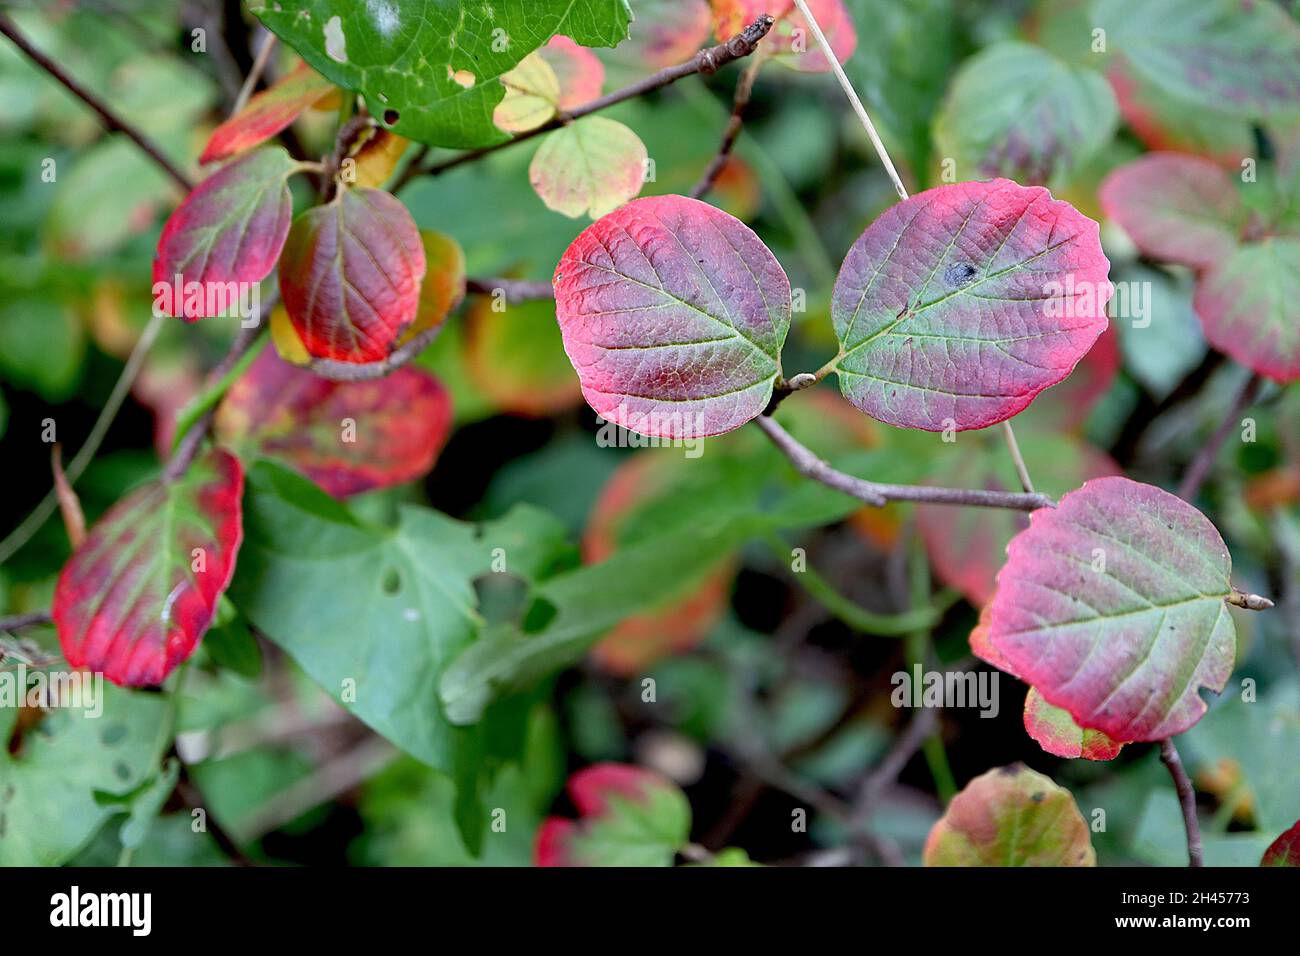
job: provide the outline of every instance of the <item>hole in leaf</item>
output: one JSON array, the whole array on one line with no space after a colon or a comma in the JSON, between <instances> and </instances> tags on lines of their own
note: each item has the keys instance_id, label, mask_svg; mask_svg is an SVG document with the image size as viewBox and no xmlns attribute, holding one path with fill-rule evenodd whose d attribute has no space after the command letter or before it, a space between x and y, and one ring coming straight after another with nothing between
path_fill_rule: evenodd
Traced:
<instances>
[{"instance_id":1,"label":"hole in leaf","mask_svg":"<svg viewBox=\"0 0 1300 956\"><path fill-rule=\"evenodd\" d=\"M384 110L383 117L384 123L388 126L392 126L396 124L400 118L400 114L397 110L390 108Z\"/></svg>"}]
</instances>

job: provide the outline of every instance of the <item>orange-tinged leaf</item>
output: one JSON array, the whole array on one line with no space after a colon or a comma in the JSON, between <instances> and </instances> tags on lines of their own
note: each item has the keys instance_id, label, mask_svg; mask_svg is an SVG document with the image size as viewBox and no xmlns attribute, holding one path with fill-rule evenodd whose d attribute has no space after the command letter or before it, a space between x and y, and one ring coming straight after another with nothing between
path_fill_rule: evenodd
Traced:
<instances>
[{"instance_id":1,"label":"orange-tinged leaf","mask_svg":"<svg viewBox=\"0 0 1300 956\"><path fill-rule=\"evenodd\" d=\"M466 311L465 350L466 367L478 388L501 412L530 417L544 417L580 405L582 401L581 387L565 355L562 338L556 320L553 300L541 300L510 304L499 310L489 298L481 297Z\"/></svg>"},{"instance_id":2,"label":"orange-tinged leaf","mask_svg":"<svg viewBox=\"0 0 1300 956\"><path fill-rule=\"evenodd\" d=\"M383 186L392 176L409 144L409 140L383 129L375 128L370 135L352 155L354 181L349 184L364 188L378 188Z\"/></svg>"},{"instance_id":3,"label":"orange-tinged leaf","mask_svg":"<svg viewBox=\"0 0 1300 956\"><path fill-rule=\"evenodd\" d=\"M779 62L804 72L825 72L831 69L823 51L793 0L712 0L715 33L720 41L726 41L742 31L764 13L774 16L776 23L761 45L763 53L777 57ZM851 57L857 45L857 34L851 17L841 0L808 0L808 7L821 28L837 59L843 64Z\"/></svg>"},{"instance_id":4,"label":"orange-tinged leaf","mask_svg":"<svg viewBox=\"0 0 1300 956\"><path fill-rule=\"evenodd\" d=\"M1026 731L1045 751L1056 756L1100 761L1113 759L1123 749L1124 743L1114 741L1102 732L1079 727L1067 711L1050 704L1031 686L1025 699L1023 720Z\"/></svg>"},{"instance_id":5,"label":"orange-tinged leaf","mask_svg":"<svg viewBox=\"0 0 1300 956\"><path fill-rule=\"evenodd\" d=\"M220 125L212 134L200 158L200 162L205 164L226 158L264 142L291 125L301 113L335 90L332 84L305 63L300 63L295 69L267 89L253 96L241 111Z\"/></svg>"},{"instance_id":6,"label":"orange-tinged leaf","mask_svg":"<svg viewBox=\"0 0 1300 956\"><path fill-rule=\"evenodd\" d=\"M448 316L464 299L466 292L466 265L463 251L457 242L449 236L432 230L420 230L420 237L426 259L426 273L420 289L416 320L399 341L404 343L419 334L442 325Z\"/></svg>"},{"instance_id":7,"label":"orange-tinged leaf","mask_svg":"<svg viewBox=\"0 0 1300 956\"><path fill-rule=\"evenodd\" d=\"M297 331L294 327L283 304L277 304L272 311L269 322L270 333L273 345L278 355L285 361L295 366L304 367L310 364L312 359Z\"/></svg>"}]
</instances>

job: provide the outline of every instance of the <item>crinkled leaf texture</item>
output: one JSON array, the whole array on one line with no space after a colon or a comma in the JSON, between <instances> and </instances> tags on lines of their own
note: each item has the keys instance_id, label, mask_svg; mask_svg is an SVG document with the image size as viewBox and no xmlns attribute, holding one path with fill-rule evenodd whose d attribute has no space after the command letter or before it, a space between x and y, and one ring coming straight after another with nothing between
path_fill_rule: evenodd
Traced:
<instances>
[{"instance_id":1,"label":"crinkled leaf texture","mask_svg":"<svg viewBox=\"0 0 1300 956\"><path fill-rule=\"evenodd\" d=\"M594 219L609 213L638 195L644 183L648 156L645 145L629 127L604 117L590 116L571 123L547 135L530 164L530 183L547 207L572 218L588 215Z\"/></svg>"},{"instance_id":2,"label":"crinkled leaf texture","mask_svg":"<svg viewBox=\"0 0 1300 956\"><path fill-rule=\"evenodd\" d=\"M425 371L404 367L381 379L355 382L332 381L284 362L273 349L266 349L231 387L218 410L214 424L219 437L246 457L262 456L280 460L309 477L331 495L343 497L416 479L428 472L450 432L452 417L450 398L438 381Z\"/></svg>"},{"instance_id":3,"label":"crinkled leaf texture","mask_svg":"<svg viewBox=\"0 0 1300 956\"><path fill-rule=\"evenodd\" d=\"M1100 246L1097 224L1043 189L1001 179L945 185L919 194L890 208L863 233L848 252L833 291L832 317L841 352L835 365L844 396L861 410L885 423L934 431L981 428L1003 421L1023 410L1040 391L1064 379L1107 327L1105 305L1112 291L1108 278L1109 263Z\"/></svg>"},{"instance_id":4,"label":"crinkled leaf texture","mask_svg":"<svg viewBox=\"0 0 1300 956\"><path fill-rule=\"evenodd\" d=\"M159 302L165 312L191 320L215 314L232 314L240 295L226 284L260 282L274 268L290 229L292 202L286 179L297 167L293 159L280 147L263 147L223 166L199 184L170 216L160 236L153 268L153 283L165 285L170 293ZM181 276L182 294L190 283L202 283L204 296L176 295L176 276Z\"/></svg>"},{"instance_id":5,"label":"crinkled leaf texture","mask_svg":"<svg viewBox=\"0 0 1300 956\"><path fill-rule=\"evenodd\" d=\"M1027 733L1047 752L1056 756L1101 761L1113 759L1122 749L1125 744L1113 740L1100 731L1079 727L1067 711L1049 704L1032 686L1027 693L1024 705L1023 722Z\"/></svg>"},{"instance_id":6,"label":"crinkled leaf texture","mask_svg":"<svg viewBox=\"0 0 1300 956\"><path fill-rule=\"evenodd\" d=\"M270 139L293 123L303 112L334 90L333 85L303 62L291 72L265 90L252 97L243 109L220 125L212 134L200 158L203 164L223 159Z\"/></svg>"},{"instance_id":7,"label":"crinkled leaf texture","mask_svg":"<svg viewBox=\"0 0 1300 956\"><path fill-rule=\"evenodd\" d=\"M1071 794L1048 778L1019 764L991 770L969 782L953 799L943 817L935 824L926 841L923 856L925 866L967 866L1000 867L1041 866L1095 866L1095 853L1090 840L1090 831Z\"/></svg>"},{"instance_id":8,"label":"crinkled leaf texture","mask_svg":"<svg viewBox=\"0 0 1300 956\"><path fill-rule=\"evenodd\" d=\"M1266 867L1300 867L1300 820L1291 828L1279 836L1267 849L1262 857L1260 865Z\"/></svg>"},{"instance_id":9,"label":"crinkled leaf texture","mask_svg":"<svg viewBox=\"0 0 1300 956\"><path fill-rule=\"evenodd\" d=\"M89 668L126 687L156 685L192 654L212 621L218 600L231 580L243 536L241 505L244 473L238 460L227 452L215 450L197 460L182 478L169 484L156 480L131 492L104 515L64 567L55 590L53 614L65 658L72 666Z\"/></svg>"},{"instance_id":10,"label":"crinkled leaf texture","mask_svg":"<svg viewBox=\"0 0 1300 956\"><path fill-rule=\"evenodd\" d=\"M1058 506L1033 512L1029 528L1012 540L989 613L987 641L1013 674L1035 687L1047 702L1067 710L1079 726L1099 730L1118 742L1159 740L1186 731L1205 713L1206 705L1197 692L1202 686L1221 693L1233 668L1236 631L1223 599L1230 593L1231 558L1217 530L1199 511L1167 492L1120 477L1097 478L1063 497Z\"/></svg>"},{"instance_id":11,"label":"crinkled leaf texture","mask_svg":"<svg viewBox=\"0 0 1300 956\"><path fill-rule=\"evenodd\" d=\"M721 42L739 33L765 13L774 17L777 21L763 44L767 55L777 56L779 62L803 72L826 72L831 68L823 50L792 0L712 0L715 33ZM841 0L808 0L808 7L821 28L838 61L843 64L851 57L857 45L857 36L852 19Z\"/></svg>"},{"instance_id":12,"label":"crinkled leaf texture","mask_svg":"<svg viewBox=\"0 0 1300 956\"><path fill-rule=\"evenodd\" d=\"M420 235L406 207L389 193L373 189L344 189L333 202L307 211L295 220L284 248L279 274L282 297L291 320L309 354L315 357L353 363L380 361L392 352L416 318L422 281L426 271L426 255Z\"/></svg>"},{"instance_id":13,"label":"crinkled leaf texture","mask_svg":"<svg viewBox=\"0 0 1300 956\"><path fill-rule=\"evenodd\" d=\"M1004 176L1026 184L1065 185L1114 136L1119 116L1115 98L1105 79L1094 70L1067 64L1042 48L1029 43L1006 41L989 46L965 62L955 77L941 111L935 119L935 142L940 155L955 159L960 176Z\"/></svg>"},{"instance_id":14,"label":"crinkled leaf texture","mask_svg":"<svg viewBox=\"0 0 1300 956\"><path fill-rule=\"evenodd\" d=\"M627 36L631 13L626 0L434 0L358 4L353 0L260 0L251 5L252 12L327 78L346 89L364 92L371 114L404 137L433 145L472 148L504 141L508 136L492 122L494 109L505 93L501 77L559 32L587 46L613 46Z\"/></svg>"},{"instance_id":15,"label":"crinkled leaf texture","mask_svg":"<svg viewBox=\"0 0 1300 956\"><path fill-rule=\"evenodd\" d=\"M681 196L658 196L633 201L593 223L567 249L554 274L557 314L567 353L578 374L588 404L605 419L640 434L670 438L697 438L726 433L757 417L767 405L780 372L780 352L790 325L792 305L789 280L772 253L747 226L711 205Z\"/></svg>"},{"instance_id":16,"label":"crinkled leaf texture","mask_svg":"<svg viewBox=\"0 0 1300 956\"><path fill-rule=\"evenodd\" d=\"M572 775L567 790L582 819L577 821L554 817L546 819L537 833L535 858L537 866L604 866L671 867L677 852L688 842L692 810L680 789L654 772L633 766L608 763L592 765Z\"/></svg>"}]
</instances>

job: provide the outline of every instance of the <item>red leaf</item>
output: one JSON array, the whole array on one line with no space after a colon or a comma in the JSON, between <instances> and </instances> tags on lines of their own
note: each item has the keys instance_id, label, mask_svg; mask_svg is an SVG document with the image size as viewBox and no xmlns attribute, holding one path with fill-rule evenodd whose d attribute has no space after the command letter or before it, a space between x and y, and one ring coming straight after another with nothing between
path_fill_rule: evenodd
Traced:
<instances>
[{"instance_id":1,"label":"red leaf","mask_svg":"<svg viewBox=\"0 0 1300 956\"><path fill-rule=\"evenodd\" d=\"M215 427L220 438L245 456L260 455L280 460L308 476L332 496L343 497L412 480L427 474L449 434L452 421L450 397L429 373L407 366L381 379L338 383L286 363L271 349L265 349L241 378L232 385L217 412Z\"/></svg>"},{"instance_id":2,"label":"red leaf","mask_svg":"<svg viewBox=\"0 0 1300 956\"><path fill-rule=\"evenodd\" d=\"M789 326L792 306L789 280L771 252L747 226L711 205L681 196L658 196L633 201L593 223L567 249L554 274L557 314L567 352L580 379L587 402L602 418L644 435L672 438L704 438L730 431L758 416L767 404L780 371L779 356Z\"/></svg>"},{"instance_id":3,"label":"red leaf","mask_svg":"<svg viewBox=\"0 0 1300 956\"><path fill-rule=\"evenodd\" d=\"M219 449L196 461L184 477L170 485L157 480L135 490L108 511L64 567L55 590L52 614L68 664L103 672L110 681L125 686L156 685L192 653L210 625L220 596L229 584L242 538L241 499L244 475L237 458Z\"/></svg>"},{"instance_id":4,"label":"red leaf","mask_svg":"<svg viewBox=\"0 0 1300 956\"><path fill-rule=\"evenodd\" d=\"M1110 173L1101 185L1099 196L1106 216L1119 223L1144 253L1158 260L1181 263L1197 268L1208 267L1228 256L1237 246L1246 213L1233 183L1224 171L1208 159L1175 153L1151 153Z\"/></svg>"},{"instance_id":5,"label":"red leaf","mask_svg":"<svg viewBox=\"0 0 1300 956\"><path fill-rule=\"evenodd\" d=\"M1066 378L1108 325L1104 307L1112 291L1096 223L1040 187L1026 187L1003 179L942 186L919 194L888 209L852 246L836 281L831 313L841 350L835 366L844 396L861 410L885 423L934 431L981 428L1006 420L1021 411L1044 389Z\"/></svg>"},{"instance_id":6,"label":"red leaf","mask_svg":"<svg viewBox=\"0 0 1300 956\"><path fill-rule=\"evenodd\" d=\"M240 293L227 284L260 282L274 267L289 231L293 207L286 179L298 166L283 148L269 147L248 154L219 169L197 186L173 213L162 230L154 262L153 275L155 301L166 314L183 316L188 321L211 315L233 314ZM190 295L191 283L200 283L203 295L194 298Z\"/></svg>"},{"instance_id":7,"label":"red leaf","mask_svg":"<svg viewBox=\"0 0 1300 956\"><path fill-rule=\"evenodd\" d=\"M212 134L200 158L203 164L223 159L270 139L294 122L300 114L335 89L332 84L305 63L300 63L295 69L270 87L252 97L242 110L221 124Z\"/></svg>"},{"instance_id":8,"label":"red leaf","mask_svg":"<svg viewBox=\"0 0 1300 956\"><path fill-rule=\"evenodd\" d=\"M1010 671L1036 688L1049 703L1067 710L1080 727L1101 730L1117 742L1160 739L1183 732L1198 721L1207 707L1198 692L1202 686L1221 692L1231 672L1235 655L1235 629L1224 602L1230 591L1231 558L1217 530L1199 511L1167 492L1120 477L1098 478L1063 497L1058 506L1033 512L1029 527L1011 542L989 614L987 641L1010 664Z\"/></svg>"},{"instance_id":9,"label":"red leaf","mask_svg":"<svg viewBox=\"0 0 1300 956\"><path fill-rule=\"evenodd\" d=\"M538 51L541 56L551 67L560 85L560 97L557 105L562 110L568 110L600 97L606 73L603 64L593 51L579 45L567 36L557 35Z\"/></svg>"},{"instance_id":10,"label":"red leaf","mask_svg":"<svg viewBox=\"0 0 1300 956\"><path fill-rule=\"evenodd\" d=\"M286 309L308 352L315 357L354 363L380 361L395 349L403 333L416 317L421 283L426 271L426 258L420 235L406 207L390 194L374 189L346 189L330 204L309 210L293 222L280 264L280 287Z\"/></svg>"},{"instance_id":11,"label":"red leaf","mask_svg":"<svg viewBox=\"0 0 1300 956\"><path fill-rule=\"evenodd\" d=\"M1291 828L1282 834L1267 848L1259 865L1269 867L1300 867L1300 820Z\"/></svg>"}]
</instances>

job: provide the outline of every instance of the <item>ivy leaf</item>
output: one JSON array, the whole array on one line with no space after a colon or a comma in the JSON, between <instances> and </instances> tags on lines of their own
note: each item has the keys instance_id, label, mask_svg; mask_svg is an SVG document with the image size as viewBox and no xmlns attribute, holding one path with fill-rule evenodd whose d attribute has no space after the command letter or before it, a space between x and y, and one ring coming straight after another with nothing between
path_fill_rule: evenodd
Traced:
<instances>
[{"instance_id":1,"label":"ivy leaf","mask_svg":"<svg viewBox=\"0 0 1300 956\"><path fill-rule=\"evenodd\" d=\"M1188 730L1207 710L1198 688L1222 691L1231 672L1235 654L1235 630L1223 599L1230 594L1230 555L1216 529L1199 511L1169 493L1119 476L1093 480L1062 498L1057 508L1033 512L1029 527L1011 542L990 611L988 641L1020 677L1035 687L1049 703L1067 710L1079 726L1099 730L1118 742L1159 740Z\"/></svg>"},{"instance_id":2,"label":"ivy leaf","mask_svg":"<svg viewBox=\"0 0 1300 956\"><path fill-rule=\"evenodd\" d=\"M497 0L487 5L467 0L412 0L408 2L359 5L349 0L278 0L251 4L251 11L334 84L364 93L371 114L404 137L435 146L474 148L504 141L508 136L492 122L494 109L504 96L503 76L559 32L586 46L613 46L627 36L631 15L626 0Z\"/></svg>"},{"instance_id":3,"label":"ivy leaf","mask_svg":"<svg viewBox=\"0 0 1300 956\"><path fill-rule=\"evenodd\" d=\"M1097 224L1040 187L1025 187L1002 179L940 186L891 207L862 234L850 250L837 279L832 300L832 316L841 351L835 366L844 396L858 408L884 423L933 431L980 428L1006 420L1025 408L1040 391L1064 379L1107 327L1105 304L1112 290L1107 278L1109 263L1099 244Z\"/></svg>"},{"instance_id":4,"label":"ivy leaf","mask_svg":"<svg viewBox=\"0 0 1300 956\"><path fill-rule=\"evenodd\" d=\"M724 42L741 32L763 14L770 14L776 21L764 44L765 55L775 56L778 62L803 72L826 72L831 69L824 52L793 0L712 0L715 35ZM853 22L841 0L808 0L808 9L817 21L837 59L843 64L851 57L857 45L857 36Z\"/></svg>"},{"instance_id":5,"label":"ivy leaf","mask_svg":"<svg viewBox=\"0 0 1300 956\"><path fill-rule=\"evenodd\" d=\"M243 473L238 460L224 451L214 451L197 460L182 478L172 483L153 481L128 494L104 515L64 567L55 590L52 612L65 658L72 667L87 667L126 687L156 685L192 654L215 615L217 602L231 580L242 537L241 508Z\"/></svg>"},{"instance_id":6,"label":"ivy leaf","mask_svg":"<svg viewBox=\"0 0 1300 956\"><path fill-rule=\"evenodd\" d=\"M1100 731L1078 727L1067 710L1051 705L1031 686L1025 700L1023 718L1025 730L1046 752L1063 758L1080 758L1097 761L1111 760L1118 755L1125 744L1113 740Z\"/></svg>"},{"instance_id":7,"label":"ivy leaf","mask_svg":"<svg viewBox=\"0 0 1300 956\"><path fill-rule=\"evenodd\" d=\"M1114 136L1118 123L1118 107L1107 81L1094 70L1067 64L1041 48L1028 43L1007 41L992 45L966 61L958 71L935 122L935 144L941 155L955 159L962 178L1006 177L1022 183L1063 186Z\"/></svg>"},{"instance_id":8,"label":"ivy leaf","mask_svg":"<svg viewBox=\"0 0 1300 956\"><path fill-rule=\"evenodd\" d=\"M259 456L280 460L306 475L331 495L343 497L416 479L428 472L451 430L452 412L449 397L437 380L424 371L405 366L382 379L353 382L335 382L289 364L267 348L229 389L214 419L217 436L247 460Z\"/></svg>"},{"instance_id":9,"label":"ivy leaf","mask_svg":"<svg viewBox=\"0 0 1300 956\"><path fill-rule=\"evenodd\" d=\"M253 96L242 110L224 122L212 133L199 161L204 164L227 158L270 139L289 126L307 109L334 91L334 86L305 63L301 63L292 71L267 89Z\"/></svg>"},{"instance_id":10,"label":"ivy leaf","mask_svg":"<svg viewBox=\"0 0 1300 956\"><path fill-rule=\"evenodd\" d=\"M537 52L530 54L516 67L501 78L506 93L493 111L493 122L501 129L514 134L539 127L556 115L560 96L560 82L549 62Z\"/></svg>"},{"instance_id":11,"label":"ivy leaf","mask_svg":"<svg viewBox=\"0 0 1300 956\"><path fill-rule=\"evenodd\" d=\"M421 283L427 268L421 236L405 206L388 193L373 189L344 189L330 204L311 209L293 221L280 263L280 287L286 310L309 355L351 363L379 361L391 353L416 318Z\"/></svg>"},{"instance_id":12,"label":"ivy leaf","mask_svg":"<svg viewBox=\"0 0 1300 956\"><path fill-rule=\"evenodd\" d=\"M1300 238L1276 236L1243 245L1203 275L1197 286L1193 302L1209 344L1250 369L1284 384L1300 379Z\"/></svg>"},{"instance_id":13,"label":"ivy leaf","mask_svg":"<svg viewBox=\"0 0 1300 956\"><path fill-rule=\"evenodd\" d=\"M563 110L570 110L597 98L601 95L605 77L604 65L596 54L564 35L556 35L536 53L552 68L559 84L560 92L557 106Z\"/></svg>"},{"instance_id":14,"label":"ivy leaf","mask_svg":"<svg viewBox=\"0 0 1300 956\"><path fill-rule=\"evenodd\" d=\"M789 328L792 306L789 280L771 252L747 226L708 204L677 195L639 199L596 221L571 244L558 265L554 279L558 317L567 353L579 376L587 402L605 419L640 434L672 438L706 437L730 431L755 418L765 409L780 373L780 351Z\"/></svg>"},{"instance_id":15,"label":"ivy leaf","mask_svg":"<svg viewBox=\"0 0 1300 956\"><path fill-rule=\"evenodd\" d=\"M1300 820L1291 828L1279 836L1266 850L1260 862L1261 867L1300 867Z\"/></svg>"},{"instance_id":16,"label":"ivy leaf","mask_svg":"<svg viewBox=\"0 0 1300 956\"><path fill-rule=\"evenodd\" d=\"M576 773L568 780L568 793L583 819L576 821L555 817L546 818L538 832L535 857L537 866L607 866L672 867L676 854L689 840L692 809L680 789L656 773L634 766L615 764L595 764Z\"/></svg>"},{"instance_id":17,"label":"ivy leaf","mask_svg":"<svg viewBox=\"0 0 1300 956\"><path fill-rule=\"evenodd\" d=\"M134 693L106 685L96 705L87 700L87 707L60 707L46 712L38 725L23 736L21 750L12 754L8 747L0 748L0 866L50 866L64 863L81 849L120 807L97 797L107 796L125 798L147 781L156 768L159 727L164 719L165 699L159 694ZM10 742L21 708L11 706L0 707L0 739Z\"/></svg>"},{"instance_id":18,"label":"ivy leaf","mask_svg":"<svg viewBox=\"0 0 1300 956\"><path fill-rule=\"evenodd\" d=\"M953 800L926 840L923 857L925 866L1095 866L1095 852L1091 844L1089 829L1069 791L1021 764L991 770L971 781Z\"/></svg>"},{"instance_id":19,"label":"ivy leaf","mask_svg":"<svg viewBox=\"0 0 1300 956\"><path fill-rule=\"evenodd\" d=\"M639 194L644 183L648 155L645 145L633 131L621 123L601 116L588 116L548 134L534 156L529 170L530 182L547 207L572 218L588 215L595 219L613 211Z\"/></svg>"},{"instance_id":20,"label":"ivy leaf","mask_svg":"<svg viewBox=\"0 0 1300 956\"><path fill-rule=\"evenodd\" d=\"M1149 0L1140 4L1124 0L1097 0L1092 14L1112 45L1144 79L1173 96L1215 109L1255 118L1292 113L1300 96L1300 27L1271 0L1243 3L1239 0Z\"/></svg>"},{"instance_id":21,"label":"ivy leaf","mask_svg":"<svg viewBox=\"0 0 1300 956\"><path fill-rule=\"evenodd\" d=\"M1197 268L1207 268L1229 256L1237 246L1247 213L1229 176L1211 160L1181 154L1159 153L1146 155L1112 172L1103 182L1098 195L1107 217L1119 223L1144 253L1159 260L1184 264Z\"/></svg>"},{"instance_id":22,"label":"ivy leaf","mask_svg":"<svg viewBox=\"0 0 1300 956\"><path fill-rule=\"evenodd\" d=\"M190 320L226 312L231 308L227 283L256 283L266 277L275 265L290 229L292 202L286 179L299 165L280 147L265 147L241 157L224 166L200 183L171 215L160 236L152 272L156 299L162 287L173 292L159 301L166 312ZM190 283L201 283L205 295L191 297L187 288ZM175 294L178 275L184 299Z\"/></svg>"}]
</instances>

